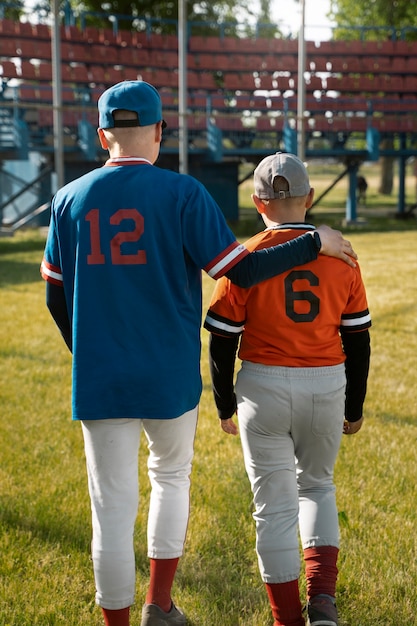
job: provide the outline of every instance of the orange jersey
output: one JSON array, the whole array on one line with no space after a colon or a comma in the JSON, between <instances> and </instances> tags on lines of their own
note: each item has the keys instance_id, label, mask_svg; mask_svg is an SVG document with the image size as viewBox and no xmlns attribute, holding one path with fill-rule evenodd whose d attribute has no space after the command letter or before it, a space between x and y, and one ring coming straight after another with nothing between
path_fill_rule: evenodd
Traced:
<instances>
[{"instance_id":1,"label":"orange jersey","mask_svg":"<svg viewBox=\"0 0 417 626\"><path fill-rule=\"evenodd\" d=\"M359 267L352 268L340 259L319 255L317 260L297 267L248 289L239 288L224 277L217 282L204 325L210 332L228 337L242 335L239 352L239 359L268 365L294 367L315 367L335 365L344 362L345 358L340 337L340 330L355 332L367 329L371 324L366 295ZM305 224L285 224L267 229L251 238L245 245L250 251L284 243L315 227Z\"/></svg>"}]
</instances>

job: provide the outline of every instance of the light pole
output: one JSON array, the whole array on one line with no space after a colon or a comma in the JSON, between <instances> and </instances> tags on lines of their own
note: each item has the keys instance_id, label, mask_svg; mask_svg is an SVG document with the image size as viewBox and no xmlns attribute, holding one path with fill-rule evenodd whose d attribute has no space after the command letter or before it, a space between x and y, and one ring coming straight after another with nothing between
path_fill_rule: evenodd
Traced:
<instances>
[{"instance_id":1,"label":"light pole","mask_svg":"<svg viewBox=\"0 0 417 626\"><path fill-rule=\"evenodd\" d=\"M305 45L305 0L301 0L301 20L298 38L298 73L297 96L297 155L303 162L305 159L305 154L306 150L305 143L305 118L304 116L306 100L306 92L304 75L306 58Z\"/></svg>"},{"instance_id":2,"label":"light pole","mask_svg":"<svg viewBox=\"0 0 417 626\"><path fill-rule=\"evenodd\" d=\"M59 0L52 0L53 16L53 22L51 42L52 50L53 101L53 118L54 140L54 166L56 179L54 192L63 186L65 181L64 176L63 128L62 117L62 88L61 65L60 31L59 28Z\"/></svg>"},{"instance_id":3,"label":"light pole","mask_svg":"<svg viewBox=\"0 0 417 626\"><path fill-rule=\"evenodd\" d=\"M188 173L188 139L187 116L187 7L186 0L179 0L178 5L178 53L179 57L178 61L179 75L179 171L184 174Z\"/></svg>"}]
</instances>

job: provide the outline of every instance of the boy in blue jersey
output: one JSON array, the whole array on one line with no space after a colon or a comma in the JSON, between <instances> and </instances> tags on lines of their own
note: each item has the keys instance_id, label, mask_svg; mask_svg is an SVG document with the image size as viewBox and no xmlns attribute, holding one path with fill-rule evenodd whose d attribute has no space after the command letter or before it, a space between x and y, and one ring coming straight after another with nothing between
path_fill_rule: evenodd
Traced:
<instances>
[{"instance_id":1,"label":"boy in blue jersey","mask_svg":"<svg viewBox=\"0 0 417 626\"><path fill-rule=\"evenodd\" d=\"M129 607L135 602L135 569L133 535L138 505L138 452L141 429L145 432L149 449L148 469L152 489L148 521L148 555L150 559L150 582L142 613L141 626L185 625L185 616L172 602L171 589L185 539L189 510L189 482L201 386L200 367L201 269L216 279L225 275L240 286L249 286L295 266L316 259L318 252L339 257L351 265L355 256L349 243L336 231L324 227L281 246L251 253L235 240L217 204L200 183L192 177L155 167L164 126L160 96L154 87L142 81L123 81L104 92L99 101L99 140L110 156L105 165L64 186L53 198L50 227L41 272L47 283L47 305L73 356L72 419L82 421L93 526L92 554L96 587L96 602L102 609L105 626L129 626Z\"/></svg>"}]
</instances>

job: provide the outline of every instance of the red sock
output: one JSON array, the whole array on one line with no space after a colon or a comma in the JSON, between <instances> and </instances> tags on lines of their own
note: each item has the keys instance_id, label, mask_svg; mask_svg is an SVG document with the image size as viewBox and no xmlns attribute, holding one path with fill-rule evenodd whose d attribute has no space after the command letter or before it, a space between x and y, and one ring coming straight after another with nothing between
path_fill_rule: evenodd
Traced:
<instances>
[{"instance_id":1,"label":"red sock","mask_svg":"<svg viewBox=\"0 0 417 626\"><path fill-rule=\"evenodd\" d=\"M265 583L273 616L275 620L274 626L305 626L305 621L302 614L302 610L299 593L298 579L287 583L274 583L276 584Z\"/></svg>"},{"instance_id":2,"label":"red sock","mask_svg":"<svg viewBox=\"0 0 417 626\"><path fill-rule=\"evenodd\" d=\"M336 592L336 586L338 570L337 568L338 548L331 546L319 546L310 548L304 549L304 557L306 569L307 593L308 599L319 594L326 594L335 598Z\"/></svg>"},{"instance_id":3,"label":"red sock","mask_svg":"<svg viewBox=\"0 0 417 626\"><path fill-rule=\"evenodd\" d=\"M130 607L128 607L118 610L111 610L102 608L105 626L129 626L129 617Z\"/></svg>"},{"instance_id":4,"label":"red sock","mask_svg":"<svg viewBox=\"0 0 417 626\"><path fill-rule=\"evenodd\" d=\"M178 557L173 559L150 559L150 579L149 588L145 600L147 604L155 604L168 613L171 609L172 604L171 595L171 590L179 560Z\"/></svg>"}]
</instances>

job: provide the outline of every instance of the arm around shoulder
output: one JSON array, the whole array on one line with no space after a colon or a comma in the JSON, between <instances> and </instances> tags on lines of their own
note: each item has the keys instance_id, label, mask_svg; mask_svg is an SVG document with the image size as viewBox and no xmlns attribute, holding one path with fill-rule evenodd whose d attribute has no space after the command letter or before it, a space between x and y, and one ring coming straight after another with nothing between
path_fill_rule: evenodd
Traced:
<instances>
[{"instance_id":1,"label":"arm around shoulder","mask_svg":"<svg viewBox=\"0 0 417 626\"><path fill-rule=\"evenodd\" d=\"M342 260L352 267L356 266L354 259L358 258L352 247L350 242L344 238L341 232L333 229L325 225L321 225L315 231L311 231L311 234L314 238L314 233L319 233L321 245L319 252L321 254L338 258Z\"/></svg>"}]
</instances>

